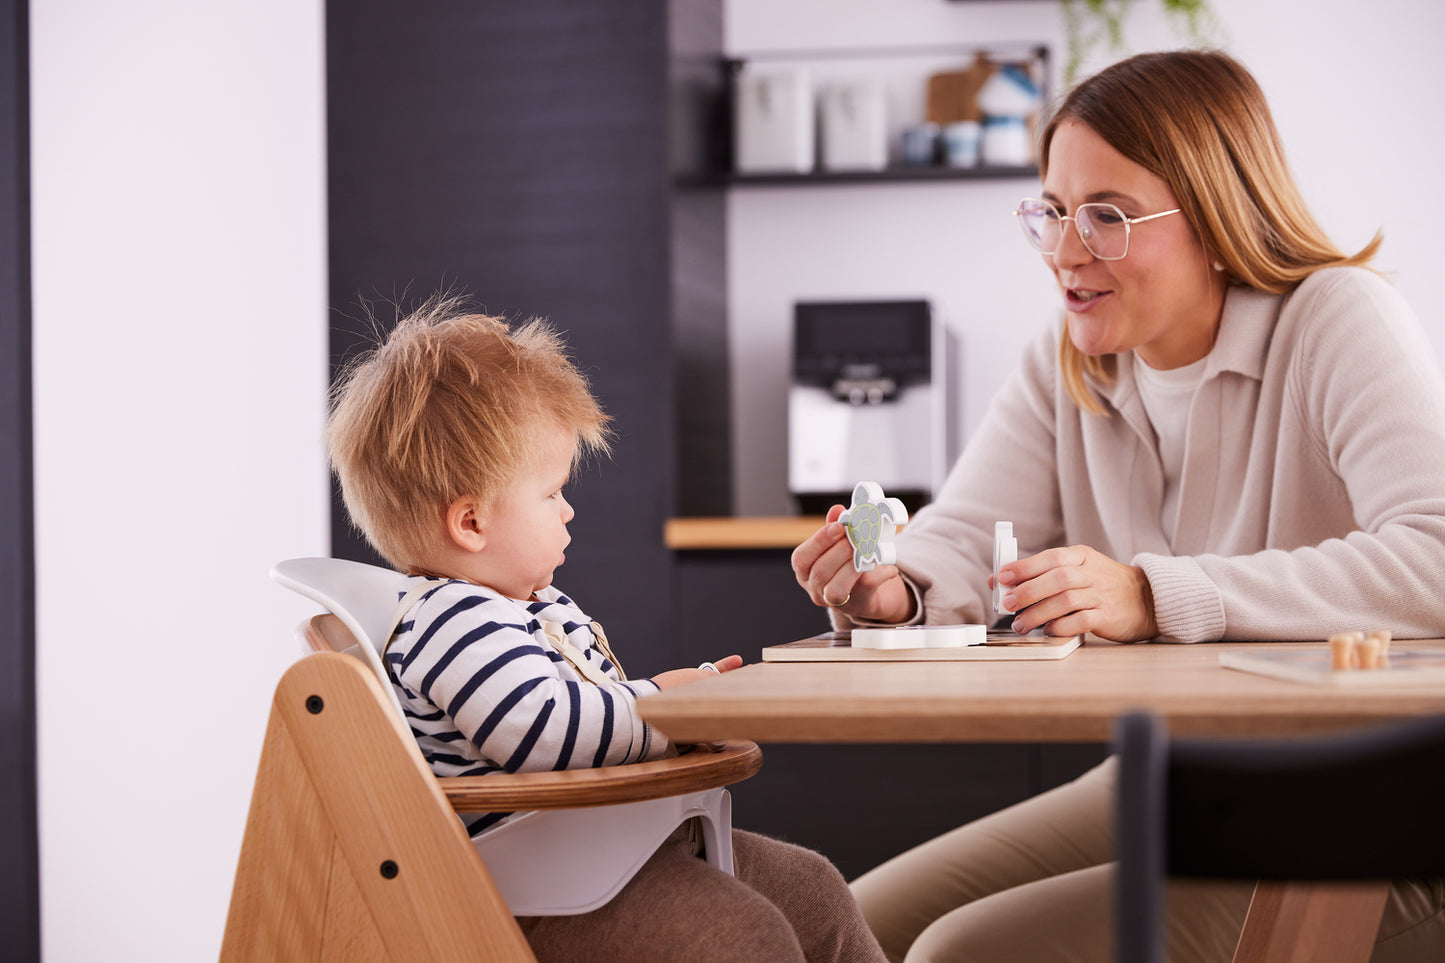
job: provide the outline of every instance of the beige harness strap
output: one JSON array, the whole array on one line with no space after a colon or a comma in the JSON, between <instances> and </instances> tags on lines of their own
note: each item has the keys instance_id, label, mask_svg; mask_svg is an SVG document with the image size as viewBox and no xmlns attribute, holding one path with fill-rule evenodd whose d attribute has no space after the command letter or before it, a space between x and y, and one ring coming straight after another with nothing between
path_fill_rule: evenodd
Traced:
<instances>
[{"instance_id":1,"label":"beige harness strap","mask_svg":"<svg viewBox=\"0 0 1445 963\"><path fill-rule=\"evenodd\" d=\"M558 622L542 621L541 626L549 642L583 678L596 685L610 684L612 680L599 667L588 661L583 653L567 639L563 624ZM390 644L397 627L420 597L436 587L436 583L426 582L412 588L400 599L386 632L385 643L382 648L383 655ZM590 625L597 649L616 667L620 679L626 681L626 676L619 662L612 652L601 625L593 620Z\"/></svg>"},{"instance_id":2,"label":"beige harness strap","mask_svg":"<svg viewBox=\"0 0 1445 963\"><path fill-rule=\"evenodd\" d=\"M621 681L627 681L627 676L619 661L612 651L602 627L595 619L590 624L590 628L594 636L596 646L602 653L614 666Z\"/></svg>"},{"instance_id":3,"label":"beige harness strap","mask_svg":"<svg viewBox=\"0 0 1445 963\"><path fill-rule=\"evenodd\" d=\"M606 685L612 681L603 670L591 664L578 648L569 641L561 622L542 622L542 632L546 639L579 674L593 685ZM617 666L617 674L621 675L622 669L607 647L607 637L600 632L603 627L594 622L591 627L595 639L603 654Z\"/></svg>"},{"instance_id":4,"label":"beige harness strap","mask_svg":"<svg viewBox=\"0 0 1445 963\"><path fill-rule=\"evenodd\" d=\"M382 648L383 656L389 647L399 625L409 611L421 597L432 589L436 587L435 583L425 582L413 587L402 596L398 603L386 632Z\"/></svg>"}]
</instances>

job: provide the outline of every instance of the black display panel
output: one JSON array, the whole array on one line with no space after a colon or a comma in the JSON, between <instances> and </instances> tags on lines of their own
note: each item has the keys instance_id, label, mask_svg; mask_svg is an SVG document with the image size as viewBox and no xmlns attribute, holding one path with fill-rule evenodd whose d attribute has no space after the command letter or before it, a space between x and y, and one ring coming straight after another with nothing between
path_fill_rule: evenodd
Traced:
<instances>
[{"instance_id":1,"label":"black display panel","mask_svg":"<svg viewBox=\"0 0 1445 963\"><path fill-rule=\"evenodd\" d=\"M900 379L928 378L931 367L931 310L928 302L920 300L903 301L811 302L796 303L794 309L794 375L799 381L826 383L853 366L875 365L881 373Z\"/></svg>"}]
</instances>

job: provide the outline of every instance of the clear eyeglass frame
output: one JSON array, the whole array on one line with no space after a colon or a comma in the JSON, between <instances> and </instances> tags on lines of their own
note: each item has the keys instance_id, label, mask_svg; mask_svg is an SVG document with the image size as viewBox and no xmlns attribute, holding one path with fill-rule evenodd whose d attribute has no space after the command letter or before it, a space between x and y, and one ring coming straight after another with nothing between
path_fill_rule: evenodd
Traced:
<instances>
[{"instance_id":1,"label":"clear eyeglass frame","mask_svg":"<svg viewBox=\"0 0 1445 963\"><path fill-rule=\"evenodd\" d=\"M1062 240L1066 222L1073 221L1080 240L1092 256L1099 260L1113 261L1123 259L1128 253L1132 225L1182 212L1179 208L1134 218L1130 218L1114 204L1103 202L1092 202L1076 206L1074 215L1062 215L1054 205L1042 199L1024 198L1012 212L1018 219L1021 228L1030 245L1043 254L1053 256ZM1057 231L1051 239L1045 233L1046 226Z\"/></svg>"}]
</instances>

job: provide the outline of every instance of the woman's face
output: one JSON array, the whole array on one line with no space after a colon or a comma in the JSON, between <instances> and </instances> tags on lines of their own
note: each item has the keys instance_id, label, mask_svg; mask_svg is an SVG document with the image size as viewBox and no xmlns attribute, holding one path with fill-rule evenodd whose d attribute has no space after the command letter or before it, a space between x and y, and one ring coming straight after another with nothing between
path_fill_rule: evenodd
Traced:
<instances>
[{"instance_id":1,"label":"woman's face","mask_svg":"<svg viewBox=\"0 0 1445 963\"><path fill-rule=\"evenodd\" d=\"M1222 310L1225 286L1224 272L1215 270L1200 240L1182 213L1132 225L1127 256L1120 260L1106 261L1095 258L1082 243L1070 220L1053 255L1044 255L1064 296L1069 336L1080 352L1094 356L1133 351L1151 367L1170 370L1200 359L1212 348ZM1053 134L1042 196L1066 216L1073 215L1078 204L1106 201L1121 209L1128 218L1143 217L1180 207L1166 181L1124 157L1085 124L1066 120Z\"/></svg>"}]
</instances>

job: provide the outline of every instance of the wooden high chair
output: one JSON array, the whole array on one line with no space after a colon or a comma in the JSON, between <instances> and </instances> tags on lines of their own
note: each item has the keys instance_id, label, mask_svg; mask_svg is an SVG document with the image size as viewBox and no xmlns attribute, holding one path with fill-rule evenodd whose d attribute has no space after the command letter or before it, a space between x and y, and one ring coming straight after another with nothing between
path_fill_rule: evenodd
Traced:
<instances>
[{"instance_id":1,"label":"wooden high chair","mask_svg":"<svg viewBox=\"0 0 1445 963\"><path fill-rule=\"evenodd\" d=\"M369 664L342 651L356 652L357 640L337 616L328 613L311 619L304 633L315 651L290 668L277 686L247 821L221 953L221 962L318 963L531 961L535 959L480 853L455 813L575 810L602 817L644 800L676 800L748 778L761 767L761 752L753 742L729 742L720 752L697 751L670 759L598 769L442 779L433 776L407 727Z\"/></svg>"}]
</instances>

